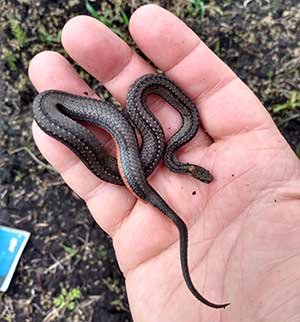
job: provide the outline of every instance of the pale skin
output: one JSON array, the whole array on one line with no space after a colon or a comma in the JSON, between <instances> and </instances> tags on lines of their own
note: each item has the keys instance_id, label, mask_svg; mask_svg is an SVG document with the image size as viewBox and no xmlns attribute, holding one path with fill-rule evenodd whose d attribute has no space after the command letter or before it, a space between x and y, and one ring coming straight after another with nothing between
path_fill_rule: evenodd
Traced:
<instances>
[{"instance_id":1,"label":"pale skin","mask_svg":"<svg viewBox=\"0 0 300 322\"><path fill-rule=\"evenodd\" d=\"M299 321L300 310L300 162L279 132L268 113L250 89L219 59L206 46L184 23L167 11L155 5L147 5L138 9L131 18L129 29L133 39L146 56L189 95L197 105L203 126L207 134L199 131L198 135L177 154L181 160L201 165L209 169L216 179L208 186L190 177L170 173L162 163L148 181L186 223L189 230L189 262L191 275L197 289L208 299L216 303L232 303L225 309L217 310L206 307L194 298L183 281L179 259L178 232L172 223L153 207L138 200L125 188L106 183L94 176L70 150L44 133L33 123L33 134L40 151L62 176L67 184L84 199L97 223L112 237L120 267L126 278L126 284L132 315L135 322L159 321L164 322L202 322ZM120 103L124 105L128 88L135 79L143 74L154 72L153 68L106 27L91 17L79 16L70 20L63 29L62 42L66 51L75 61L103 84ZM38 91L57 89L81 95L96 96L65 59L57 53L47 51L34 56L29 68L30 79ZM180 119L177 113L161 100L154 98L148 103L163 125L167 139L177 129ZM113 145L111 138L100 130L93 128L99 138L109 146Z\"/></svg>"}]
</instances>

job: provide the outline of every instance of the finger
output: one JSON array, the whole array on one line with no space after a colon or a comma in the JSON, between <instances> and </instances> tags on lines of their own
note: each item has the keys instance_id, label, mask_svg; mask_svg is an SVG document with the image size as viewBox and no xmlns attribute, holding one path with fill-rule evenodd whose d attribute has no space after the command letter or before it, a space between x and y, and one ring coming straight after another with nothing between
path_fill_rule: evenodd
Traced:
<instances>
[{"instance_id":1,"label":"finger","mask_svg":"<svg viewBox=\"0 0 300 322\"><path fill-rule=\"evenodd\" d=\"M62 36L62 42L65 49L72 58L81 66L102 83L121 104L125 105L126 96L130 85L140 76L149 73L153 73L154 69L138 55L121 39L117 36L108 28L95 19L87 16L78 16L68 21L63 29ZM176 131L180 125L181 119L178 113L173 109L169 108L167 103L162 104L162 100L152 100L148 102L162 124L167 138ZM194 140L195 146L207 146L210 141L207 136L202 133L199 140Z\"/></svg>"},{"instance_id":2,"label":"finger","mask_svg":"<svg viewBox=\"0 0 300 322\"><path fill-rule=\"evenodd\" d=\"M34 121L33 126L33 135L37 145L44 156L60 173L68 185L79 195L86 201L91 211L99 225L111 235L127 213L129 209L133 207L135 200L124 187L119 187L106 183L94 176L78 158L77 156L61 143L45 134ZM75 94L86 95L85 93L92 97L97 96L78 75L66 59L54 52L44 52L34 57L29 66L29 76L33 84L38 91L49 89L53 89L64 90ZM119 206L115 202L116 199L121 201ZM113 211L114 216L110 216ZM101 214L98 210L101 209ZM43 71L42 77L41 70Z\"/></svg>"},{"instance_id":3,"label":"finger","mask_svg":"<svg viewBox=\"0 0 300 322\"><path fill-rule=\"evenodd\" d=\"M150 73L154 70L146 62L133 52L131 48L113 32L107 27L96 19L86 16L78 16L69 20L64 27L62 33L62 43L65 49L72 58L90 74L100 81L120 103L124 105L129 85L137 78L145 73Z\"/></svg>"},{"instance_id":4,"label":"finger","mask_svg":"<svg viewBox=\"0 0 300 322\"><path fill-rule=\"evenodd\" d=\"M234 73L228 66L224 63L201 41L198 36L179 19L168 11L156 5L146 5L136 10L130 21L130 33L139 47L149 58L173 80L183 88L194 100L198 104L201 118L207 132L216 140L238 133L256 128L267 122L269 126L274 126L272 121L268 114L256 97Z\"/></svg>"}]
</instances>

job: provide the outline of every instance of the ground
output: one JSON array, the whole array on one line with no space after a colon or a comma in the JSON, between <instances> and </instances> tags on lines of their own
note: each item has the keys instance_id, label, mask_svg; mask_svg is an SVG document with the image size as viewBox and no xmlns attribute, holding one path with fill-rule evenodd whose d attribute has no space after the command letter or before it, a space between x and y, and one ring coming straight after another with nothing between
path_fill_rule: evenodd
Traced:
<instances>
[{"instance_id":1,"label":"ground","mask_svg":"<svg viewBox=\"0 0 300 322\"><path fill-rule=\"evenodd\" d=\"M134 46L127 31L128 18L137 7L150 2L137 0L125 1L96 1L70 0L66 1L2 0L0 4L0 43L1 47L0 108L0 224L28 230L32 235L21 260L9 290L0 296L0 321L65 321L122 322L131 321L122 275L117 265L110 238L96 225L82 201L64 184L62 180L44 160L34 145L31 133L32 111L32 102L35 92L27 77L27 70L30 59L41 50L55 50L64 54L60 44L60 30L69 18L79 14L93 15L107 24L130 44ZM270 1L256 0L168 1L155 1L175 13L196 31L201 37L246 83L261 99L295 152L300 155L300 34L296 32L300 25L300 4L298 0L286 0ZM102 96L109 98L102 87L92 78L76 66L84 79Z\"/></svg>"}]
</instances>

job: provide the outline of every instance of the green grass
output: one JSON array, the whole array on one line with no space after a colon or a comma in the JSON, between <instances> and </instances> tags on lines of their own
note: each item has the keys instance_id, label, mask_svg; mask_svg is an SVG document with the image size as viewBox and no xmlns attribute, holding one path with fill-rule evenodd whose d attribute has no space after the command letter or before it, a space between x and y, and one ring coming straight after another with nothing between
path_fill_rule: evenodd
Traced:
<instances>
[{"instance_id":1,"label":"green grass","mask_svg":"<svg viewBox=\"0 0 300 322\"><path fill-rule=\"evenodd\" d=\"M272 110L274 113L278 113L283 111L297 109L295 108L300 108L300 92L295 90L293 90L290 97L289 100L284 103L280 104L277 104L273 106Z\"/></svg>"},{"instance_id":2,"label":"green grass","mask_svg":"<svg viewBox=\"0 0 300 322\"><path fill-rule=\"evenodd\" d=\"M104 259L108 258L107 257L107 251L104 245L100 245L98 249L97 253L99 257L99 258Z\"/></svg>"},{"instance_id":3,"label":"green grass","mask_svg":"<svg viewBox=\"0 0 300 322\"><path fill-rule=\"evenodd\" d=\"M14 55L11 51L6 48L3 48L3 54L6 60L8 66L11 71L15 71L17 70L16 59Z\"/></svg>"},{"instance_id":4,"label":"green grass","mask_svg":"<svg viewBox=\"0 0 300 322\"><path fill-rule=\"evenodd\" d=\"M12 18L10 20L10 26L12 33L14 37L17 41L20 47L22 48L26 46L28 42L27 36L23 29L22 29L20 25L20 21Z\"/></svg>"},{"instance_id":5,"label":"green grass","mask_svg":"<svg viewBox=\"0 0 300 322\"><path fill-rule=\"evenodd\" d=\"M42 26L39 28L39 32L41 41L45 42L46 43L61 43L61 37L62 31L60 30L55 37L49 34L44 26Z\"/></svg>"},{"instance_id":6,"label":"green grass","mask_svg":"<svg viewBox=\"0 0 300 322\"><path fill-rule=\"evenodd\" d=\"M128 27L129 21L129 20L126 14L122 8L118 8L119 14L120 15L116 15L111 9L107 9L101 14L98 13L96 9L92 6L88 0L85 0L85 6L90 15L104 24L108 27L121 38L125 40L126 39L126 35L117 28L115 26L116 23L123 25L124 27Z\"/></svg>"},{"instance_id":7,"label":"green grass","mask_svg":"<svg viewBox=\"0 0 300 322\"><path fill-rule=\"evenodd\" d=\"M198 16L202 19L204 18L206 10L204 2L204 0L190 0L190 3L188 7L188 12L192 17L196 17Z\"/></svg>"},{"instance_id":8,"label":"green grass","mask_svg":"<svg viewBox=\"0 0 300 322\"><path fill-rule=\"evenodd\" d=\"M14 317L11 315L7 314L2 317L4 321L9 322L13 322L14 321Z\"/></svg>"},{"instance_id":9,"label":"green grass","mask_svg":"<svg viewBox=\"0 0 300 322\"><path fill-rule=\"evenodd\" d=\"M63 245L64 251L69 255L72 257L77 254L78 250L75 248Z\"/></svg>"},{"instance_id":10,"label":"green grass","mask_svg":"<svg viewBox=\"0 0 300 322\"><path fill-rule=\"evenodd\" d=\"M78 288L70 289L72 290L68 291L64 288L62 288L59 296L54 298L53 303L54 305L60 309L67 309L70 311L74 310L76 305L76 300L80 298L81 294L80 289Z\"/></svg>"},{"instance_id":11,"label":"green grass","mask_svg":"<svg viewBox=\"0 0 300 322\"><path fill-rule=\"evenodd\" d=\"M221 52L221 42L219 37L217 38L216 39L214 46L214 51L217 56L220 56Z\"/></svg>"}]
</instances>

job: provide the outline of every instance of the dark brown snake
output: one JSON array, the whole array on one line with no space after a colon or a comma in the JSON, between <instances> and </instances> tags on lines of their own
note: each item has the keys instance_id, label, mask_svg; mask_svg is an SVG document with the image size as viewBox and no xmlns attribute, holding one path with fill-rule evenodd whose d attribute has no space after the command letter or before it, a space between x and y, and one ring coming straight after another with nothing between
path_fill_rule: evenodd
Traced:
<instances>
[{"instance_id":1,"label":"dark brown snake","mask_svg":"<svg viewBox=\"0 0 300 322\"><path fill-rule=\"evenodd\" d=\"M157 208L175 224L179 231L180 245L180 256L183 275L188 288L199 301L213 308L224 308L230 303L220 304L214 304L203 297L195 288L190 277L188 266L188 231L184 222L166 203L162 198L149 184L146 178L152 173L163 156L169 170L179 173L189 174L205 183L210 183L213 178L207 170L199 166L180 162L176 157L174 152L194 137L199 127L199 119L197 110L194 104L180 88L163 75L147 74L136 80L129 90L126 103L127 112L118 109L111 103L54 90L47 90L37 95L33 103L34 118L41 129L70 148L95 175L105 181L119 185L125 184L134 195ZM157 94L179 112L182 118L182 123L180 128L169 140L166 144L163 130L159 122L147 106L146 100L149 94ZM108 154L101 143L97 140L94 134L76 121L83 121L96 125L105 130L113 137L117 147L117 159ZM136 130L140 133L142 140L141 147L137 143Z\"/></svg>"}]
</instances>

